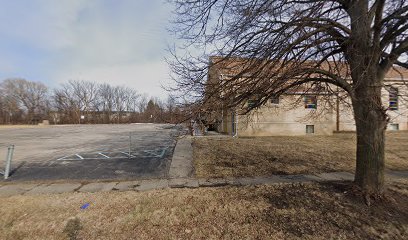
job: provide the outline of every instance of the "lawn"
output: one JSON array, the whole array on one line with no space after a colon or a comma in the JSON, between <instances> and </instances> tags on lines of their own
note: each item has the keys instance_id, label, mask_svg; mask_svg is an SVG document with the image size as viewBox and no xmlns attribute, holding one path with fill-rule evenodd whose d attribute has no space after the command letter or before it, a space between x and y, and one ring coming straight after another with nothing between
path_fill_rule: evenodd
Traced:
<instances>
[{"instance_id":1,"label":"lawn","mask_svg":"<svg viewBox=\"0 0 408 240\"><path fill-rule=\"evenodd\" d=\"M54 195L24 196L15 196L1 199L0 217L0 233L3 239L70 239L110 239L334 239L376 239L380 238L393 239L404 239L408 233L408 181L393 182L388 191L388 197L368 207L361 200L346 184L340 183L321 184L317 183L296 184L265 185L254 187L232 187L185 189L171 189L142 192L74 193ZM91 203L87 209L79 209L84 203Z\"/></svg>"},{"instance_id":2,"label":"lawn","mask_svg":"<svg viewBox=\"0 0 408 240\"><path fill-rule=\"evenodd\" d=\"M338 171L343 171L354 172L355 166L356 138L354 133L342 133L329 136L261 137L248 138L242 137L238 138L222 137L206 137L196 138L193 143L193 153L195 165L196 176L205 178L254 176L261 176L275 174L295 174L316 173ZM393 170L408 170L408 132L405 131L387 133L386 142L386 168Z\"/></svg>"}]
</instances>

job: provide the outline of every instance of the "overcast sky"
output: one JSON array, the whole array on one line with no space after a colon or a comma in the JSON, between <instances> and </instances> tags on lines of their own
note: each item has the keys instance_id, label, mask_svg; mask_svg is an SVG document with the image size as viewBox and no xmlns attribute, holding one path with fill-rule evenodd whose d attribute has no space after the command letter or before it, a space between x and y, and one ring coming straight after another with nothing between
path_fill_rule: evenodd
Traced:
<instances>
[{"instance_id":1,"label":"overcast sky","mask_svg":"<svg viewBox=\"0 0 408 240\"><path fill-rule=\"evenodd\" d=\"M71 79L111 83L115 85L126 85L153 96L164 97L167 93L159 86L169 81L167 66L163 59L166 54L167 44L174 42L166 31L171 14L170 6L163 0L0 0L0 80L13 77L19 77L34 81L40 81L52 87Z\"/></svg>"}]
</instances>

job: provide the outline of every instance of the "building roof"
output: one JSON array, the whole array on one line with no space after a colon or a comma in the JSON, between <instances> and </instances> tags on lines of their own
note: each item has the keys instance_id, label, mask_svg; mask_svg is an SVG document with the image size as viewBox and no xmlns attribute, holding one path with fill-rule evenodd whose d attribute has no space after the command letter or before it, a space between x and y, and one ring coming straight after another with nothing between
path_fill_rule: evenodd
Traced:
<instances>
[{"instance_id":1,"label":"building roof","mask_svg":"<svg viewBox=\"0 0 408 240\"><path fill-rule=\"evenodd\" d=\"M250 65L253 66L259 66L263 65L262 69L268 68L269 64L271 69L276 68L279 63L283 63L283 61L264 60L256 59L249 59L237 57L224 58L219 56L210 56L210 75L213 74L230 76L234 76L242 72L245 67ZM326 61L321 64L320 68L327 71L333 71L337 73L341 72L341 75L349 79L350 79L350 70L346 62L342 62ZM408 80L408 69L398 66L394 65L387 73L384 79L387 80L392 80L396 81L401 80ZM304 62L299 66L303 66L307 65L312 66L318 62L309 60ZM251 75L251 72L248 72L248 75Z\"/></svg>"}]
</instances>

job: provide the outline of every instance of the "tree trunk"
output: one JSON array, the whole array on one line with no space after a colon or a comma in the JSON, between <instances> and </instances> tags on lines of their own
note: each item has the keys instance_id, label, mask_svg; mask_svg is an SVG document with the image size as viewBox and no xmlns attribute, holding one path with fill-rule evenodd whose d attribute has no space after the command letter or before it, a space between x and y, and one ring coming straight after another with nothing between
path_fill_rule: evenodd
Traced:
<instances>
[{"instance_id":1,"label":"tree trunk","mask_svg":"<svg viewBox=\"0 0 408 240\"><path fill-rule=\"evenodd\" d=\"M31 107L28 111L27 118L27 123L31 125L32 124L34 125L35 124L33 120L34 116L34 111Z\"/></svg>"},{"instance_id":2,"label":"tree trunk","mask_svg":"<svg viewBox=\"0 0 408 240\"><path fill-rule=\"evenodd\" d=\"M354 114L356 123L357 143L356 162L355 183L367 194L371 196L379 196L383 194L384 190L384 171L385 137L385 131L387 124L387 116L385 110L382 106L381 99L381 87L373 86L368 86L364 87L360 87L356 92L353 102Z\"/></svg>"},{"instance_id":3,"label":"tree trunk","mask_svg":"<svg viewBox=\"0 0 408 240\"><path fill-rule=\"evenodd\" d=\"M380 61L381 51L377 43L373 44L371 28L371 21L368 14L369 8L369 1L364 0L360 1L351 1L348 10L351 20L351 29L350 42L353 43L348 45L346 55L348 63L350 67L353 86L352 100L355 120L356 124L357 142L355 182L363 191L366 196L381 196L384 191L384 163L385 131L387 124L387 117L385 108L382 106L381 93L383 82L383 75L378 65Z\"/></svg>"}]
</instances>

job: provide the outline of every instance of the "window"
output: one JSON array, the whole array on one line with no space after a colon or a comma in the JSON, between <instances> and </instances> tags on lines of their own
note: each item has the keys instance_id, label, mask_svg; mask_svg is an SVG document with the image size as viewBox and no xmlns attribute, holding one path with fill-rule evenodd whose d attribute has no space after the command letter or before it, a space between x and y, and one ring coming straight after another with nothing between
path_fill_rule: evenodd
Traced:
<instances>
[{"instance_id":1,"label":"window","mask_svg":"<svg viewBox=\"0 0 408 240\"><path fill-rule=\"evenodd\" d=\"M271 97L270 100L271 103L277 105L279 104L279 99L280 101L279 97Z\"/></svg>"},{"instance_id":2,"label":"window","mask_svg":"<svg viewBox=\"0 0 408 240\"><path fill-rule=\"evenodd\" d=\"M247 104L248 106L248 108L252 108L255 107L256 103L256 101L254 100L248 100Z\"/></svg>"},{"instance_id":3,"label":"window","mask_svg":"<svg viewBox=\"0 0 408 240\"><path fill-rule=\"evenodd\" d=\"M247 101L247 106L250 110L251 109L255 107L257 105L258 101L251 99Z\"/></svg>"},{"instance_id":4,"label":"window","mask_svg":"<svg viewBox=\"0 0 408 240\"><path fill-rule=\"evenodd\" d=\"M392 110L398 110L398 88L392 87L391 87L389 91L389 109Z\"/></svg>"},{"instance_id":5,"label":"window","mask_svg":"<svg viewBox=\"0 0 408 240\"><path fill-rule=\"evenodd\" d=\"M317 97L315 96L304 96L304 101L306 110L307 109L316 109L317 107Z\"/></svg>"},{"instance_id":6,"label":"window","mask_svg":"<svg viewBox=\"0 0 408 240\"><path fill-rule=\"evenodd\" d=\"M314 125L306 125L306 133L309 134L313 134L314 132Z\"/></svg>"},{"instance_id":7,"label":"window","mask_svg":"<svg viewBox=\"0 0 408 240\"><path fill-rule=\"evenodd\" d=\"M395 124L390 124L390 130L394 131L398 131L399 129L399 124L397 124L393 123Z\"/></svg>"}]
</instances>

